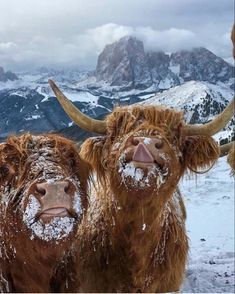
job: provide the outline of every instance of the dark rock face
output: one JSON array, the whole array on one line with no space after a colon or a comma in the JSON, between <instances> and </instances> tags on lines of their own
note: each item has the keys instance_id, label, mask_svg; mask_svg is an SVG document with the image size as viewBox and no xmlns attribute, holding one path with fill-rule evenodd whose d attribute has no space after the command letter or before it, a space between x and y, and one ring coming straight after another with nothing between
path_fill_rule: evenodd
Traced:
<instances>
[{"instance_id":1,"label":"dark rock face","mask_svg":"<svg viewBox=\"0 0 235 294\"><path fill-rule=\"evenodd\" d=\"M148 63L148 67L150 71L152 82L153 83L157 84L159 88L165 88L164 85L165 82L168 82L169 86L165 85L167 89L171 86L175 86L180 84L180 83L179 79L175 73L170 70L170 56L166 54L163 52L152 52L145 54L147 55Z\"/></svg>"},{"instance_id":2,"label":"dark rock face","mask_svg":"<svg viewBox=\"0 0 235 294\"><path fill-rule=\"evenodd\" d=\"M219 81L224 82L228 81L229 79L233 77L233 72L234 68L229 64L219 57L214 54L208 50L204 48L196 48L191 51L185 51L185 50L174 53L171 56L171 64L174 66L179 64L180 68L179 77L186 81L194 80L199 81L208 81L212 83L215 83Z\"/></svg>"},{"instance_id":3,"label":"dark rock face","mask_svg":"<svg viewBox=\"0 0 235 294\"><path fill-rule=\"evenodd\" d=\"M117 42L111 45L107 45L101 54L99 55L97 65L96 71L96 75L97 81L103 80L107 82L112 86L132 86L140 89L143 84L146 88L146 85L151 84L151 78L147 62L147 57L144 51L143 43L135 38L131 37L123 37Z\"/></svg>"},{"instance_id":4,"label":"dark rock face","mask_svg":"<svg viewBox=\"0 0 235 294\"><path fill-rule=\"evenodd\" d=\"M229 84L232 88L232 83L231 78L233 78L234 67L226 62L221 58L204 48L196 48L189 51L184 50L173 53L169 55L162 52L145 52L144 47L142 42L133 37L124 37L112 44L106 46L102 53L99 55L96 70L96 78L97 82L103 81L110 86L122 86L124 90L133 89L145 89L154 84L156 90L167 89L191 80L202 81L206 81L212 83L217 83L218 81Z\"/></svg>"},{"instance_id":5,"label":"dark rock face","mask_svg":"<svg viewBox=\"0 0 235 294\"><path fill-rule=\"evenodd\" d=\"M10 71L5 72L3 68L1 66L0 68L0 80L1 82L5 82L9 80L11 81L16 80L18 79L17 75L14 73Z\"/></svg>"}]
</instances>

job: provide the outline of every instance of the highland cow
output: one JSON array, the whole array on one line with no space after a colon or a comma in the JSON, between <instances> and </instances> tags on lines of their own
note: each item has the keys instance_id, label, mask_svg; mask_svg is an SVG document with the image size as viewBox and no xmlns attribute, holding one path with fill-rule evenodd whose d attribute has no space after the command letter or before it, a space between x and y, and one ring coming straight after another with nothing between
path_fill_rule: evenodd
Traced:
<instances>
[{"instance_id":1,"label":"highland cow","mask_svg":"<svg viewBox=\"0 0 235 294\"><path fill-rule=\"evenodd\" d=\"M182 198L177 188L180 179L186 171L197 172L210 167L218 159L220 152L218 145L211 136L223 128L230 119L233 113L234 101L214 120L204 125L187 125L184 121L182 113L175 110L152 106L138 106L118 107L103 121L92 120L83 114L66 98L53 81L49 81L51 86L64 109L77 124L86 130L99 133L104 136L87 139L81 148L81 156L91 164L96 178L95 188L91 191L92 200L86 216L83 220L78 230L78 269L79 291L84 292L171 292L179 290L183 280L188 251L188 241L185 229L185 210Z\"/></svg>"},{"instance_id":2,"label":"highland cow","mask_svg":"<svg viewBox=\"0 0 235 294\"><path fill-rule=\"evenodd\" d=\"M73 246L78 226L88 205L87 192L87 184L90 168L79 156L75 145L67 139L54 135L33 136L26 134L19 137L9 137L5 143L0 144L0 241L1 245L0 252L0 292L54 292L77 291L73 286L77 279L74 273L76 250Z\"/></svg>"}]
</instances>

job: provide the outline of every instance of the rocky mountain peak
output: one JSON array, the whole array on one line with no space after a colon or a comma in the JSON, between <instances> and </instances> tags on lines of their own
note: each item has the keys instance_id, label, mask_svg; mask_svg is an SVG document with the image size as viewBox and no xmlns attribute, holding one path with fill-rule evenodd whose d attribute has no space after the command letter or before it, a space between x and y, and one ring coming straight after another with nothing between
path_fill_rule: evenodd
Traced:
<instances>
[{"instance_id":1,"label":"rocky mountain peak","mask_svg":"<svg viewBox=\"0 0 235 294\"><path fill-rule=\"evenodd\" d=\"M6 73L3 68L3 67L0 66L0 80L1 82L5 82L9 80L11 81L16 80L18 79L17 75L14 73L10 71L6 71Z\"/></svg>"},{"instance_id":2,"label":"rocky mountain peak","mask_svg":"<svg viewBox=\"0 0 235 294\"><path fill-rule=\"evenodd\" d=\"M222 82L232 87L232 82L234 67L205 48L201 47L190 50L181 50L170 55L161 51L155 52L145 52L143 42L131 36L125 36L115 43L107 45L99 56L96 69L96 78L97 82L104 82L110 86L118 86L125 90L132 88L139 89L145 89L153 85L156 91L169 88L191 80L202 81L206 81L212 83Z\"/></svg>"},{"instance_id":3,"label":"rocky mountain peak","mask_svg":"<svg viewBox=\"0 0 235 294\"><path fill-rule=\"evenodd\" d=\"M143 82L151 83L150 73L149 72L147 62L147 58L144 49L143 42L138 40L134 37L129 36L125 36L118 41L110 45L107 45L99 56L96 69L96 77L97 81L105 81L112 86L140 87Z\"/></svg>"},{"instance_id":4,"label":"rocky mountain peak","mask_svg":"<svg viewBox=\"0 0 235 294\"><path fill-rule=\"evenodd\" d=\"M207 49L200 47L199 48L195 48L191 50L184 50L176 52L171 54L171 65L175 66L177 64L180 68L179 73L179 77L185 81L195 80L200 81L208 81L212 83L217 83L218 81L225 82L229 80L229 79L233 77L233 67L221 58L217 56Z\"/></svg>"}]
</instances>

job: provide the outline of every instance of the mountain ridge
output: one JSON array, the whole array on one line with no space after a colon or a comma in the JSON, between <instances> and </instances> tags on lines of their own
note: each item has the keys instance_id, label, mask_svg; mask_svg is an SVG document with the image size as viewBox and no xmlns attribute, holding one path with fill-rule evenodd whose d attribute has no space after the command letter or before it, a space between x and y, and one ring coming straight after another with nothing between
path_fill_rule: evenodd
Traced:
<instances>
[{"instance_id":1,"label":"mountain ridge","mask_svg":"<svg viewBox=\"0 0 235 294\"><path fill-rule=\"evenodd\" d=\"M87 72L73 69L69 70L57 70L41 68L37 71L19 73L17 80L0 82L0 137L5 137L12 133L18 134L29 131L38 133L51 131L56 132L62 130L63 134L70 133L74 135L74 132L66 129L73 124L59 104L48 84L48 79L55 80L66 96L84 113L94 118L102 117L111 112L116 105L128 105L136 103L141 103L152 97L161 104L165 104L162 98L158 100L159 95L167 95L170 108L175 102L174 94L179 98L180 109L192 114L190 123L204 123L224 108L233 95L233 91L229 87L234 83L233 74L234 68L205 48L198 48L191 50L182 50L178 52L169 54L162 52L145 52L143 43L135 38L127 37L107 46L104 50L104 56L100 55L97 64L104 63L99 70ZM193 105L193 101L188 101L186 97L192 97L199 105ZM98 82L96 75L101 76ZM113 85L119 82L119 86ZM183 92L184 87L188 90ZM184 99L187 104L183 105ZM173 106L177 108L178 104Z\"/></svg>"},{"instance_id":2,"label":"mountain ridge","mask_svg":"<svg viewBox=\"0 0 235 294\"><path fill-rule=\"evenodd\" d=\"M10 71L5 71L3 67L0 66L0 82L4 82L17 80L18 78L16 74Z\"/></svg>"},{"instance_id":3,"label":"mountain ridge","mask_svg":"<svg viewBox=\"0 0 235 294\"><path fill-rule=\"evenodd\" d=\"M104 49L98 57L96 69L94 76L98 87L100 82L102 88L102 82L111 87L120 87L120 90L141 89L145 89L154 85L157 91L181 84L190 80L195 80L206 81L212 83L220 82L227 83L230 87L234 86L232 80L234 72L234 67L207 49L202 47L194 48L191 50L182 50L168 54L161 51L145 51L143 42L134 37L126 36L117 41L112 44L106 45Z\"/></svg>"}]
</instances>

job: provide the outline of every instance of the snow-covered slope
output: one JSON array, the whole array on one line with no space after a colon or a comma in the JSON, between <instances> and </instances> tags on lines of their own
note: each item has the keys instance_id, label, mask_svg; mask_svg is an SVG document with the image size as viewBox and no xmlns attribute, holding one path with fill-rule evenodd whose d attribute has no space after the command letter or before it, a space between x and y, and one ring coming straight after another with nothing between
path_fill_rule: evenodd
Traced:
<instances>
[{"instance_id":1,"label":"snow-covered slope","mask_svg":"<svg viewBox=\"0 0 235 294\"><path fill-rule=\"evenodd\" d=\"M207 82L202 82L190 81L183 84L164 91L162 93L158 93L154 96L142 102L145 105L162 105L184 111L186 121L189 123L205 123L210 120L223 110L234 95L234 91L227 87L223 85L217 85L211 84ZM215 135L215 140L220 140L226 138L230 138L234 137L234 119L226 126L225 130Z\"/></svg>"},{"instance_id":2,"label":"snow-covered slope","mask_svg":"<svg viewBox=\"0 0 235 294\"><path fill-rule=\"evenodd\" d=\"M182 292L205 292L216 293L227 292L234 293L234 250L235 246L234 241L234 179L230 174L230 170L225 157L219 159L213 168L208 172L204 174L195 176L185 176L180 185L181 191L184 196L187 210L187 229L190 240L190 253L188 263L186 276Z\"/></svg>"},{"instance_id":3,"label":"snow-covered slope","mask_svg":"<svg viewBox=\"0 0 235 294\"><path fill-rule=\"evenodd\" d=\"M51 78L55 80L63 91L82 111L91 116L96 117L102 117L111 111L115 105L123 105L144 102L147 104L161 104L184 110L186 120L191 123L204 123L221 111L232 97L233 91L223 83L217 85L206 82L190 81L159 93L157 88L153 85L144 90L139 88L119 91L117 87L110 88L109 84L101 82L100 87L89 87L86 83L87 77L94 80L92 73L75 71L57 71L42 69L32 73L26 72L18 74L19 80L0 83L0 138L12 133L19 133L27 131L40 132L59 130L63 129L72 125L71 121L61 108L54 96L54 94L48 84L48 79ZM163 53L153 53L148 56L153 67L152 70L157 66L162 73L166 71L169 64L169 58ZM226 131L217 135L216 139L227 138L231 133L231 129L228 134ZM139 50L136 54L144 53ZM176 67L173 68L174 72L177 72ZM159 64L159 57L161 61Z\"/></svg>"},{"instance_id":4,"label":"snow-covered slope","mask_svg":"<svg viewBox=\"0 0 235 294\"><path fill-rule=\"evenodd\" d=\"M189 81L180 86L176 86L170 89L157 94L153 97L145 101L144 104L161 104L170 107L174 108L183 109L187 106L190 105L194 106L198 104L202 104L209 94L213 100L215 100L219 103L224 103L230 100L233 96L233 90L229 89L229 88L222 85L215 85L207 82Z\"/></svg>"}]
</instances>

